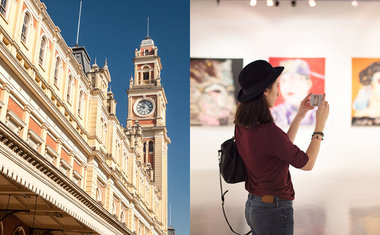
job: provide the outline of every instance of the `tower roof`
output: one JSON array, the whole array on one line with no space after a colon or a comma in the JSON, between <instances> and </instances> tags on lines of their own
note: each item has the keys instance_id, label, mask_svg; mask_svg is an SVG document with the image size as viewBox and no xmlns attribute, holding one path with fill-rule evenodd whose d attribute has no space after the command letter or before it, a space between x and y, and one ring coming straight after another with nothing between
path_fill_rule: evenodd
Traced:
<instances>
[{"instance_id":1,"label":"tower roof","mask_svg":"<svg viewBox=\"0 0 380 235\"><path fill-rule=\"evenodd\" d=\"M150 36L146 36L144 40L142 40L140 47L153 46L154 46L154 42L151 38Z\"/></svg>"},{"instance_id":2,"label":"tower roof","mask_svg":"<svg viewBox=\"0 0 380 235\"><path fill-rule=\"evenodd\" d=\"M169 224L168 231L168 235L175 235L175 229L170 225Z\"/></svg>"}]
</instances>

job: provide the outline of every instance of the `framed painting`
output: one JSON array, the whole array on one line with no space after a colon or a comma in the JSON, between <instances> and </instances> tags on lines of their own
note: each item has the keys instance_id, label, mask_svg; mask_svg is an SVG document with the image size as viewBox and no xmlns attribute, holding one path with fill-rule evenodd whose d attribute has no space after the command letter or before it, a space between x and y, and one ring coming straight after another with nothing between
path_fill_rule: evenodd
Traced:
<instances>
[{"instance_id":1,"label":"framed painting","mask_svg":"<svg viewBox=\"0 0 380 235\"><path fill-rule=\"evenodd\" d=\"M237 79L239 73L242 68L243 60L241 59L218 59L190 58L190 125L197 126L223 126L233 124L235 110L236 108L236 95L239 90Z\"/></svg>"},{"instance_id":2,"label":"framed painting","mask_svg":"<svg viewBox=\"0 0 380 235\"><path fill-rule=\"evenodd\" d=\"M352 58L352 101L351 118L353 126L380 126L380 58Z\"/></svg>"},{"instance_id":3,"label":"framed painting","mask_svg":"<svg viewBox=\"0 0 380 235\"><path fill-rule=\"evenodd\" d=\"M271 110L273 118L277 125L284 126L290 125L294 118L298 110L300 102L310 93L315 94L323 94L325 91L325 58L292 58L270 57L269 62L273 66L284 66L284 70L280 76L279 96L276 101L274 106ZM308 112L306 116L301 123L301 125L313 125L315 122L315 109Z\"/></svg>"}]
</instances>

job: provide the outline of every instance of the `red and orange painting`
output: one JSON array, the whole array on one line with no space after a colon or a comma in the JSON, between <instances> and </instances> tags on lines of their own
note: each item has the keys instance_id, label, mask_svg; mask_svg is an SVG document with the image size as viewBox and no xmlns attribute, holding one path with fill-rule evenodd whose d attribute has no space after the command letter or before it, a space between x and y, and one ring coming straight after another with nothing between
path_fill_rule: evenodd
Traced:
<instances>
[{"instance_id":1,"label":"red and orange painting","mask_svg":"<svg viewBox=\"0 0 380 235\"><path fill-rule=\"evenodd\" d=\"M316 94L325 94L325 58L294 58L270 57L269 62L273 66L284 66L284 70L280 77L279 97L278 97L274 106L271 111L274 119L277 125L284 126L290 125L297 113L300 103L309 93ZM306 116L301 123L301 125L313 125L315 122L315 109L308 112Z\"/></svg>"}]
</instances>

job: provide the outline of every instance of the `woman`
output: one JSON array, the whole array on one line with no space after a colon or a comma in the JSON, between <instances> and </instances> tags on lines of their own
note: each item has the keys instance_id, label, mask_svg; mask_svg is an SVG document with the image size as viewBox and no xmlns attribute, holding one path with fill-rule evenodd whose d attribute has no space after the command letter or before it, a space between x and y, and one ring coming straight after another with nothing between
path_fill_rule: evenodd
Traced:
<instances>
[{"instance_id":1,"label":"woman","mask_svg":"<svg viewBox=\"0 0 380 235\"><path fill-rule=\"evenodd\" d=\"M310 106L310 94L306 96L302 102L295 118L290 126L288 133L284 132L274 124L269 108L273 106L278 95L279 76L285 67L272 67L267 61L259 60L246 65L240 73L238 79L241 89L238 95L239 104L237 108L235 119L235 137L238 150L247 168L247 175L245 187L249 193L245 211L247 223L251 227L253 235L266 235L293 234L293 212L292 203L295 195L289 171L289 164L297 168L308 171L312 169L316 160L323 137L323 132L330 108L324 97L316 113L316 120L315 131L312 135L310 145L305 153L292 143L302 120L308 111L314 108Z\"/></svg>"}]
</instances>

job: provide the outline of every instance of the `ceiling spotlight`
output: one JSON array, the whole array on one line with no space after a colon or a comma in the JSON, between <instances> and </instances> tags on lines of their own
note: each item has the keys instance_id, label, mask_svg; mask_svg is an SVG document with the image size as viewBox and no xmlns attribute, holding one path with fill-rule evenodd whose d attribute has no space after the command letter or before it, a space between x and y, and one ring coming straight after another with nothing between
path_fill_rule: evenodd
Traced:
<instances>
[{"instance_id":1,"label":"ceiling spotlight","mask_svg":"<svg viewBox=\"0 0 380 235\"><path fill-rule=\"evenodd\" d=\"M316 1L314 0L309 0L309 6L311 7L315 7L316 5Z\"/></svg>"},{"instance_id":2,"label":"ceiling spotlight","mask_svg":"<svg viewBox=\"0 0 380 235\"><path fill-rule=\"evenodd\" d=\"M358 1L357 0L353 0L351 3L353 7L358 7L359 5Z\"/></svg>"},{"instance_id":3,"label":"ceiling spotlight","mask_svg":"<svg viewBox=\"0 0 380 235\"><path fill-rule=\"evenodd\" d=\"M257 0L250 0L250 6L256 6L257 4Z\"/></svg>"},{"instance_id":4,"label":"ceiling spotlight","mask_svg":"<svg viewBox=\"0 0 380 235\"><path fill-rule=\"evenodd\" d=\"M274 5L274 4L273 0L267 0L267 6L270 7Z\"/></svg>"},{"instance_id":5,"label":"ceiling spotlight","mask_svg":"<svg viewBox=\"0 0 380 235\"><path fill-rule=\"evenodd\" d=\"M275 6L278 7L279 5L279 0L275 0Z\"/></svg>"},{"instance_id":6,"label":"ceiling spotlight","mask_svg":"<svg viewBox=\"0 0 380 235\"><path fill-rule=\"evenodd\" d=\"M296 0L292 0L291 2L291 6L294 7L296 6Z\"/></svg>"}]
</instances>

